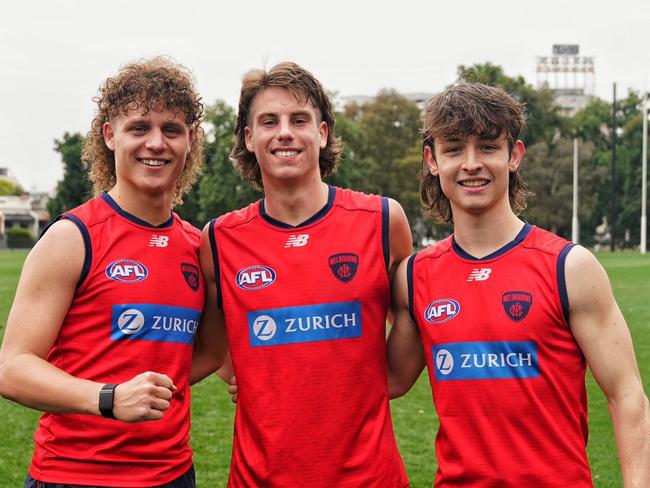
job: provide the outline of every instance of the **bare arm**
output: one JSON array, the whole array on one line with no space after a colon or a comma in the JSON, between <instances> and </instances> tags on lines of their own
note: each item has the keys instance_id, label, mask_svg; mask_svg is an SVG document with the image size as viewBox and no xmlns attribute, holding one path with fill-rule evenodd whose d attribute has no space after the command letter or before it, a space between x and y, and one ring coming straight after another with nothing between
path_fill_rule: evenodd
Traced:
<instances>
[{"instance_id":1,"label":"bare arm","mask_svg":"<svg viewBox=\"0 0 650 488\"><path fill-rule=\"evenodd\" d=\"M423 348L417 326L413 321L409 309L407 278L407 260L404 260L398 267L393 280L394 321L389 334L387 345L388 376L389 396L392 399L406 394L418 378L425 364Z\"/></svg>"},{"instance_id":2,"label":"bare arm","mask_svg":"<svg viewBox=\"0 0 650 488\"><path fill-rule=\"evenodd\" d=\"M577 246L569 252L566 262L566 278L570 309L570 325L573 333L597 382L606 396L615 434L624 481L626 488L650 486L650 406L644 391L634 353L631 337L624 318L616 302L606 273L593 255L584 248Z\"/></svg>"},{"instance_id":3,"label":"bare arm","mask_svg":"<svg viewBox=\"0 0 650 488\"><path fill-rule=\"evenodd\" d=\"M8 319L5 334L0 352L0 395L26 406L40 410L58 413L78 413L100 415L98 406L99 392L103 384L74 377L48 362L46 358L59 333L60 329L73 298L84 260L84 244L80 232L72 222L64 219L54 224L32 250L25 262L13 304ZM113 412L117 419L128 421L162 419L163 411L168 408L174 386L170 378L159 373L146 372L115 388Z\"/></svg>"},{"instance_id":4,"label":"bare arm","mask_svg":"<svg viewBox=\"0 0 650 488\"><path fill-rule=\"evenodd\" d=\"M406 216L400 204L393 199L389 199L389 234L390 252L389 275L392 278L398 265L412 253L412 237L409 224Z\"/></svg>"},{"instance_id":5,"label":"bare arm","mask_svg":"<svg viewBox=\"0 0 650 488\"><path fill-rule=\"evenodd\" d=\"M200 250L200 260L202 271L206 284L206 299L201 321L195 339L190 382L192 385L223 367L219 375L224 381L229 382L232 368L229 358L224 316L217 303L217 285L211 247L209 239L209 225L206 225L202 234Z\"/></svg>"}]
</instances>

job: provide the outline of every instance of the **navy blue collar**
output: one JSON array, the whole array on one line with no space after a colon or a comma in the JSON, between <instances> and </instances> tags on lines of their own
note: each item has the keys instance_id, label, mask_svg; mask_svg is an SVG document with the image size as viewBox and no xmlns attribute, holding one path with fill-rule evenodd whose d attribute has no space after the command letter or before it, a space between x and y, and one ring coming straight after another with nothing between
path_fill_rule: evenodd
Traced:
<instances>
[{"instance_id":1,"label":"navy blue collar","mask_svg":"<svg viewBox=\"0 0 650 488\"><path fill-rule=\"evenodd\" d=\"M153 225L123 210L108 193L103 193L100 197L120 215L126 219L136 224L143 226L157 229L171 227L173 223L173 215L170 215L170 218L166 221L159 225Z\"/></svg>"},{"instance_id":2,"label":"navy blue collar","mask_svg":"<svg viewBox=\"0 0 650 488\"><path fill-rule=\"evenodd\" d=\"M482 258L476 258L468 253L460 247L452 236L452 247L457 254L462 258L470 260L480 261L492 259L504 254L522 242L531 230L533 226L527 222L525 222L523 227L514 239L510 242L494 252Z\"/></svg>"},{"instance_id":3,"label":"navy blue collar","mask_svg":"<svg viewBox=\"0 0 650 488\"><path fill-rule=\"evenodd\" d=\"M328 199L325 205L315 214L303 222L297 225L293 225L282 222L268 215L265 210L264 199L261 199L259 203L259 211L262 218L272 225L278 227L286 229L300 228L311 224L323 218L329 211L332 207L336 193L336 188L328 184Z\"/></svg>"}]
</instances>

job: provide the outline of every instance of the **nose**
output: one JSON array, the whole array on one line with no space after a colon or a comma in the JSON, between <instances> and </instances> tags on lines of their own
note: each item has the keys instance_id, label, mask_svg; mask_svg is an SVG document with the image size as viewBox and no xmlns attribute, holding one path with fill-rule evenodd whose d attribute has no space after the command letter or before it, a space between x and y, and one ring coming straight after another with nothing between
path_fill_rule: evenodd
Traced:
<instances>
[{"instance_id":1,"label":"nose","mask_svg":"<svg viewBox=\"0 0 650 488\"><path fill-rule=\"evenodd\" d=\"M291 126L290 120L287 119L279 120L277 138L280 140L291 140L294 138Z\"/></svg>"},{"instance_id":2,"label":"nose","mask_svg":"<svg viewBox=\"0 0 650 488\"><path fill-rule=\"evenodd\" d=\"M466 151L466 156L463 162L463 169L468 172L476 172L480 170L483 164L482 162L481 155L476 149L469 147Z\"/></svg>"},{"instance_id":3,"label":"nose","mask_svg":"<svg viewBox=\"0 0 650 488\"><path fill-rule=\"evenodd\" d=\"M146 144L147 149L152 151L159 152L164 150L165 144L164 136L161 130L156 128L157 129L152 129L149 133L147 137Z\"/></svg>"}]
</instances>

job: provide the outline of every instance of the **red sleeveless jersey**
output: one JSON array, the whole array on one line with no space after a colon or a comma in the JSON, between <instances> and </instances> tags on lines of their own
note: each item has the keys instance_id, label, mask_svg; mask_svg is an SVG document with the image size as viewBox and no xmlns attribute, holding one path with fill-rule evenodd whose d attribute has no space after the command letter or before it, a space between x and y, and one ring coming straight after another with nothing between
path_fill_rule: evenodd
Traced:
<instances>
[{"instance_id":1,"label":"red sleeveless jersey","mask_svg":"<svg viewBox=\"0 0 650 488\"><path fill-rule=\"evenodd\" d=\"M189 445L190 417L190 395L189 378L193 339L204 302L204 288L198 265L199 231L174 215L164 225L153 227L121 210L107 193L63 215L77 225L84 239L86 256L80 282L54 345L47 358L52 364L76 377L104 383L120 383L148 370L168 375L178 387L162 420L130 424L97 416L44 413L34 437L35 449L30 472L33 478L44 482L123 487L158 486L179 477L192 466L192 453Z\"/></svg>"},{"instance_id":2,"label":"red sleeveless jersey","mask_svg":"<svg viewBox=\"0 0 650 488\"><path fill-rule=\"evenodd\" d=\"M587 432L587 408L585 382L585 360L568 326L568 303L564 275L564 261L572 244L546 231L526 224L515 240L497 252L480 260L468 255L450 238L411 257L407 266L411 312L421 332L434 402L441 423L435 443L438 465L435 487L592 487L592 482L586 454Z\"/></svg>"},{"instance_id":3,"label":"red sleeveless jersey","mask_svg":"<svg viewBox=\"0 0 650 488\"><path fill-rule=\"evenodd\" d=\"M390 299L387 269L388 257L388 199L330 187L328 204L312 218L297 227L287 226L264 214L263 200L213 221L210 228L216 270L232 358L239 389L229 487L301 487L320 488L370 487L393 488L408 485L393 433L388 400L385 355L385 321Z\"/></svg>"}]
</instances>

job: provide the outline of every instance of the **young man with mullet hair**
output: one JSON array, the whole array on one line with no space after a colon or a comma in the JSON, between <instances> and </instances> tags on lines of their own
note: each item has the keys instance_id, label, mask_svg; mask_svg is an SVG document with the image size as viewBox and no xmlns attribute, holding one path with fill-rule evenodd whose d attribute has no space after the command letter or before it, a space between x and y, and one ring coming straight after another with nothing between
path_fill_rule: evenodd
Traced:
<instances>
[{"instance_id":1,"label":"young man with mullet hair","mask_svg":"<svg viewBox=\"0 0 650 488\"><path fill-rule=\"evenodd\" d=\"M115 77L107 78L95 100L99 107L84 145L83 159L90 164L90 175L97 197L59 216L34 247L25 262L0 351L0 395L44 412L34 437L35 450L25 487L149 487L190 488L195 486L190 439L190 396L189 377L194 336L204 303L204 288L199 269L198 250L201 233L171 211L195 180L202 161L203 132L199 125L204 109L187 69L163 57L125 65Z\"/></svg>"},{"instance_id":2,"label":"young man with mullet hair","mask_svg":"<svg viewBox=\"0 0 650 488\"><path fill-rule=\"evenodd\" d=\"M232 158L244 177L265 193L263 199L241 210L227 214L209 223L202 236L201 259L209 299L214 298L222 316L214 331L225 324L239 393L235 423L229 487L402 488L408 484L392 429L387 388L385 346L386 318L390 303L390 281L395 265L411 252L411 236L405 214L396 201L329 186L321 180L335 170L342 146L334 134L332 106L321 84L310 73L294 63L280 63L267 71L254 69L243 78ZM193 380L210 373L219 365L193 372Z\"/></svg>"},{"instance_id":3,"label":"young man with mullet hair","mask_svg":"<svg viewBox=\"0 0 650 488\"><path fill-rule=\"evenodd\" d=\"M445 90L430 101L423 112L426 171L420 185L423 204L439 222L453 223L454 235L400 263L394 282L396 317L388 342L390 396L402 396L414 383L426 362L440 426L436 440L438 466L435 487L593 487L586 451L587 437L587 407L585 376L587 364L607 397L626 487L650 487L650 409L642 385L628 328L616 303L605 271L589 251L521 220L516 214L525 208L526 191L519 170L525 150L518 134L526 122L522 105L502 90L480 84L461 84Z\"/></svg>"}]
</instances>

